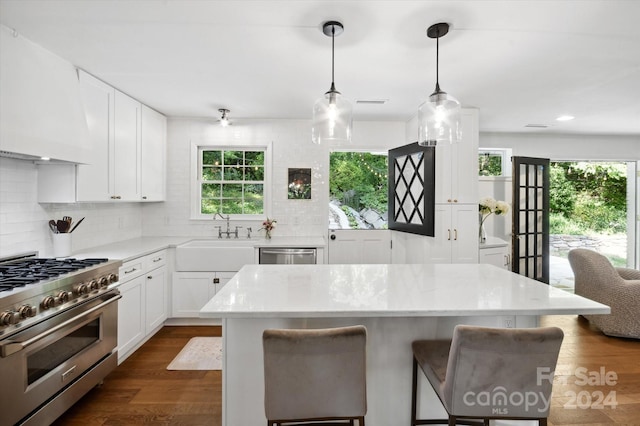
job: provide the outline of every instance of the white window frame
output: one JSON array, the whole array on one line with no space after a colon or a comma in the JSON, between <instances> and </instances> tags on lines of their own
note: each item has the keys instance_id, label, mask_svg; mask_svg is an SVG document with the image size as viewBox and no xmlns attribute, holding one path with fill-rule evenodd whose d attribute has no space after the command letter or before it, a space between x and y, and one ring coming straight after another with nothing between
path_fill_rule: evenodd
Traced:
<instances>
[{"instance_id":1,"label":"white window frame","mask_svg":"<svg viewBox=\"0 0 640 426\"><path fill-rule=\"evenodd\" d=\"M512 149L508 148L478 148L478 156L488 154L501 157L501 174L493 176L487 176L479 175L480 178L484 179L489 178L508 177L512 177L512 164L511 160L512 154Z\"/></svg>"},{"instance_id":2,"label":"white window frame","mask_svg":"<svg viewBox=\"0 0 640 426\"><path fill-rule=\"evenodd\" d=\"M260 144L244 144L234 145L208 144L203 143L197 144L193 143L191 146L191 172L190 176L191 184L190 205L190 220L212 220L213 215L201 213L201 178L200 171L202 166L201 161L201 150L224 150L247 151L264 150L265 154L264 169L265 167L263 192L264 202L264 214L230 214L230 219L238 221L248 221L263 220L270 216L271 212L272 162L272 143Z\"/></svg>"}]
</instances>

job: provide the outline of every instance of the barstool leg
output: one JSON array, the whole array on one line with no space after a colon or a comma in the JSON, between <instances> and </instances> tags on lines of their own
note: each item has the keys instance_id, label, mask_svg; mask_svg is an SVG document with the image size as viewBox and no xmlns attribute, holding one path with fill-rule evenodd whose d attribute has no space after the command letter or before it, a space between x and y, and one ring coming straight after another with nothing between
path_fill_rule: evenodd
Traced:
<instances>
[{"instance_id":1,"label":"barstool leg","mask_svg":"<svg viewBox=\"0 0 640 426\"><path fill-rule=\"evenodd\" d=\"M412 383L412 396L411 419L411 426L416 426L417 406L417 371L418 365L414 355L413 360Z\"/></svg>"}]
</instances>

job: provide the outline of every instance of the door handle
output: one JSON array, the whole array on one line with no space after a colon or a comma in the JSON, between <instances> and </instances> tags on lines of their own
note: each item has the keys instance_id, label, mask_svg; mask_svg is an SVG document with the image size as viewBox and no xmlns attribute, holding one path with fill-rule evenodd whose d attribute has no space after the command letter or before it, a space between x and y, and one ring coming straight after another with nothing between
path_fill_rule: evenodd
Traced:
<instances>
[{"instance_id":1,"label":"door handle","mask_svg":"<svg viewBox=\"0 0 640 426\"><path fill-rule=\"evenodd\" d=\"M449 229L446 231L448 232L448 236L447 240L449 240L450 242L451 238L451 230Z\"/></svg>"}]
</instances>

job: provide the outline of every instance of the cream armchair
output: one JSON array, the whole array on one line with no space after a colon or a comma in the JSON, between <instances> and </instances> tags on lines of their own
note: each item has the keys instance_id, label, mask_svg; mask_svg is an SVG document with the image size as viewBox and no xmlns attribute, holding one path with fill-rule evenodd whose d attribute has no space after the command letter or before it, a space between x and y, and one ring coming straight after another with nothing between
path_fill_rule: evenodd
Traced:
<instances>
[{"instance_id":1,"label":"cream armchair","mask_svg":"<svg viewBox=\"0 0 640 426\"><path fill-rule=\"evenodd\" d=\"M588 320L605 334L611 336L634 338L640 339L640 271L627 268L614 268L606 257L594 251L585 249L574 249L569 252L568 258L575 276L575 294L582 296L607 305L611 307L611 314L605 315L583 315Z\"/></svg>"}]
</instances>

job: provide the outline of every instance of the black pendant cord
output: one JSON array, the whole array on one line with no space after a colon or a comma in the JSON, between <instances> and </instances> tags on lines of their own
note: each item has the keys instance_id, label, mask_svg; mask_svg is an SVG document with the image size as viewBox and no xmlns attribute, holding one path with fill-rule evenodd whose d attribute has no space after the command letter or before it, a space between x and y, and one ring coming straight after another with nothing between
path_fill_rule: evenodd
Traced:
<instances>
[{"instance_id":1,"label":"black pendant cord","mask_svg":"<svg viewBox=\"0 0 640 426\"><path fill-rule=\"evenodd\" d=\"M435 92L440 92L439 79L439 37L437 37L436 40L437 45L436 64L436 85Z\"/></svg>"},{"instance_id":2,"label":"black pendant cord","mask_svg":"<svg viewBox=\"0 0 640 426\"><path fill-rule=\"evenodd\" d=\"M336 91L334 81L334 60L335 50L334 46L335 40L335 26L332 26L331 32L332 36L332 81L330 90L331 92L335 92Z\"/></svg>"}]
</instances>

